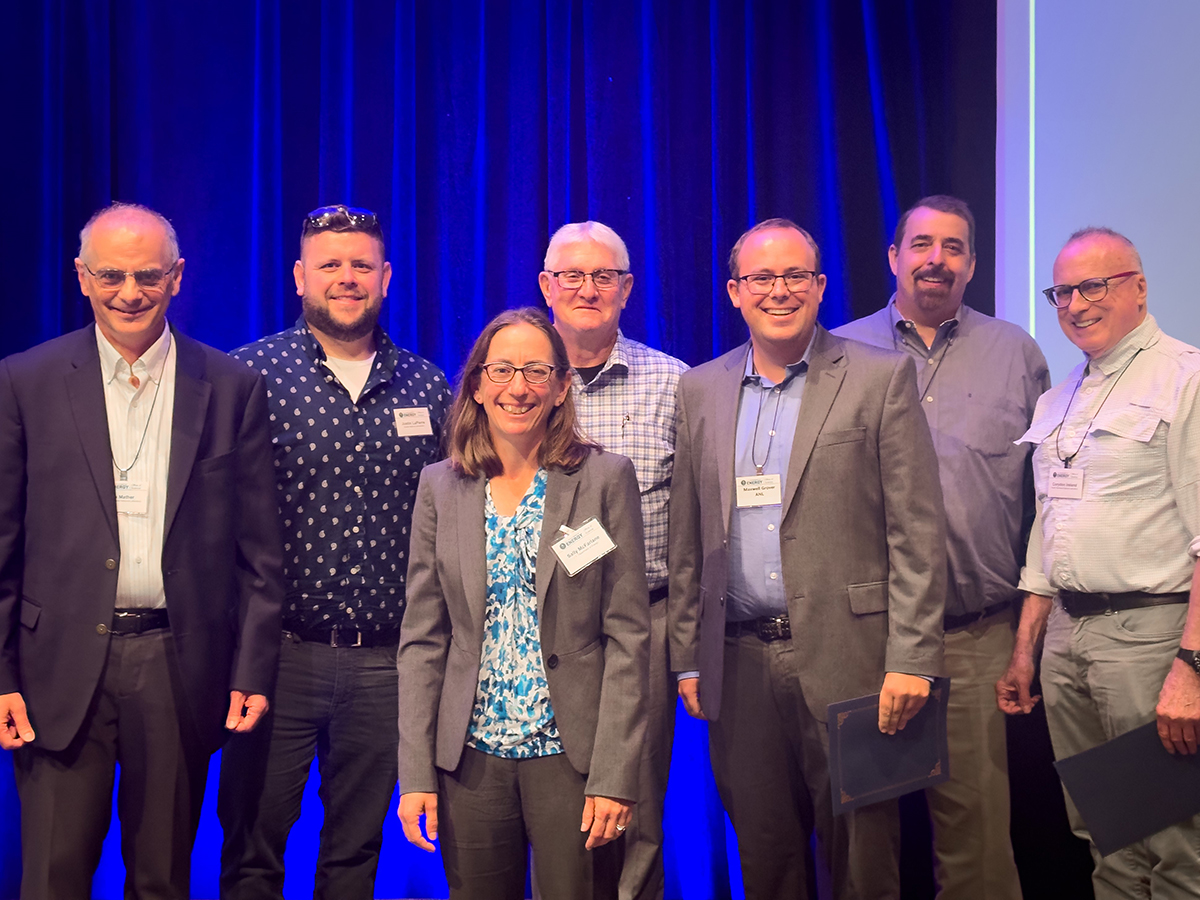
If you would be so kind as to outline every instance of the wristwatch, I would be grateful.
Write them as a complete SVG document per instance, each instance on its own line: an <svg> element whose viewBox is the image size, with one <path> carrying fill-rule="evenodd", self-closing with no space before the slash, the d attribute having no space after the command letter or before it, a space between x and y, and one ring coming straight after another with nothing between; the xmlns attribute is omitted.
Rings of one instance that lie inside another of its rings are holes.
<svg viewBox="0 0 1200 900"><path fill-rule="evenodd" d="M1177 652L1177 657L1185 662L1190 666L1200 675L1200 651L1184 649L1182 648Z"/></svg>

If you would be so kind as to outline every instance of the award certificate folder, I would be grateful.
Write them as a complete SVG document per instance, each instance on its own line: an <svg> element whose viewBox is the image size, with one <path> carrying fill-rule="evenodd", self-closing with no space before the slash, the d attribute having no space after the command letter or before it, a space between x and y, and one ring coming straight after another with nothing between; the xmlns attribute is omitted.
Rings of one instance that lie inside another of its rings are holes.
<svg viewBox="0 0 1200 900"><path fill-rule="evenodd" d="M879 694L829 704L827 724L830 741L830 771L834 814L886 800L948 780L949 774L946 720L949 678L938 678L932 683L929 697L923 709L893 736L879 731L878 724Z"/></svg>
<svg viewBox="0 0 1200 900"><path fill-rule="evenodd" d="M1101 855L1107 855L1200 812L1200 754L1171 754L1163 746L1157 734L1157 722L1151 722L1093 748L1056 762L1055 766Z"/></svg>

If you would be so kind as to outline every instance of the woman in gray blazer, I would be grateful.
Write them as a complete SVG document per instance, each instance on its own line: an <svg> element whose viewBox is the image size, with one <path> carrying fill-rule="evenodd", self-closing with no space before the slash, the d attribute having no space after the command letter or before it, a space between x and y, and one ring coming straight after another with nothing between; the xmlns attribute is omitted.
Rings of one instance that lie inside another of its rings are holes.
<svg viewBox="0 0 1200 900"><path fill-rule="evenodd" d="M586 442L577 429L566 349L544 312L530 308L503 312L484 329L467 361L449 417L449 459L422 471L412 526L405 611L398 650L400 816L407 839L431 852L439 835L451 898L523 898L529 845L534 846L535 874L543 897L584 898L607 895L610 866L590 851L619 837L630 817L643 732L648 650L648 601L638 487L631 462Z"/></svg>

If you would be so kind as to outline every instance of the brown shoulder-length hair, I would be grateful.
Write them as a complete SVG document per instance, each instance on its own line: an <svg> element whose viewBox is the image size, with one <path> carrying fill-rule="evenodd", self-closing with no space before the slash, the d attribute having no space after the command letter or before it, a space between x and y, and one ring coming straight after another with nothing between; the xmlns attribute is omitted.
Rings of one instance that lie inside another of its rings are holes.
<svg viewBox="0 0 1200 900"><path fill-rule="evenodd" d="M493 337L505 327L525 323L533 326L546 335L552 347L554 372L551 383L561 386L562 380L570 377L570 364L564 343L544 312L534 306L503 311L486 326L474 344L461 372L459 384L449 415L448 429L451 466L460 473L473 477L482 474L490 478L502 473L502 464L494 448L486 412L473 397L484 374L480 367L486 360ZM551 410L547 424L547 431L537 453L541 467L557 466L568 470L579 467L592 449L600 449L599 445L586 440L579 431L572 391L568 391L562 404Z"/></svg>

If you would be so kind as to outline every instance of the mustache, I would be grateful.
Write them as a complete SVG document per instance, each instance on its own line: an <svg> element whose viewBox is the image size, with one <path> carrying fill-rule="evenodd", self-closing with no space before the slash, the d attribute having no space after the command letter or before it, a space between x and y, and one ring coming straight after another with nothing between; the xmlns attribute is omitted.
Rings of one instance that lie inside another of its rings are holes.
<svg viewBox="0 0 1200 900"><path fill-rule="evenodd" d="M949 277L949 271L944 265L940 264L931 264L920 269L916 273L915 278L923 278L932 276Z"/></svg>

